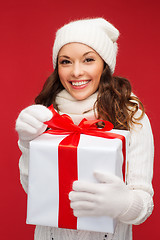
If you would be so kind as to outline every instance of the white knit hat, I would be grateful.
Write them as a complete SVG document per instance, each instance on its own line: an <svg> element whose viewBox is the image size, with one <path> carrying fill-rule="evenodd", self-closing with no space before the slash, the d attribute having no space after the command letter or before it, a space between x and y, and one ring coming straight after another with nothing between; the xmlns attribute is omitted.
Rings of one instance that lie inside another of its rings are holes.
<svg viewBox="0 0 160 240"><path fill-rule="evenodd" d="M65 45L72 42L82 43L87 45L95 50L109 66L111 70L112 74L113 73L115 68L116 62L117 49L117 45L116 41L117 41L119 35L119 31L110 23L104 19L102 18L96 18L92 19L84 19L76 21L71 22L65 25L56 32L56 36L53 48L53 63L54 69L55 69L57 62L57 57L60 49Z"/></svg>

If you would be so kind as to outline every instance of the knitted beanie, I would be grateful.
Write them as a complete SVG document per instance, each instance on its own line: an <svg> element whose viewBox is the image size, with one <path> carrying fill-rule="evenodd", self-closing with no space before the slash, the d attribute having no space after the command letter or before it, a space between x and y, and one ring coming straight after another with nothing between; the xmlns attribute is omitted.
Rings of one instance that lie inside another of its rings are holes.
<svg viewBox="0 0 160 240"><path fill-rule="evenodd" d="M96 51L101 57L109 66L110 68L112 73L113 73L115 68L116 62L117 48L117 44L116 42L119 36L119 31L110 23L104 19L102 18L94 18L92 19L84 19L71 22L65 25L57 31L53 48L53 62L54 70L56 66L58 54L61 48L65 45L73 42L82 43L87 45Z"/></svg>

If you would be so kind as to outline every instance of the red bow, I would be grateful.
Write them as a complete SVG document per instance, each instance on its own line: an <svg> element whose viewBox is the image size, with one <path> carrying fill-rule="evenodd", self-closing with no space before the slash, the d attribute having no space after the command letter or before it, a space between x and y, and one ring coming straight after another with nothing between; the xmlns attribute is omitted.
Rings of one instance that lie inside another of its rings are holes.
<svg viewBox="0 0 160 240"><path fill-rule="evenodd" d="M57 133L64 135L62 134L80 133L87 134L87 132L90 136L92 131L98 133L106 131L109 131L113 129L113 124L108 121L100 120L88 120L84 118L79 124L78 126L74 124L71 118L67 115L66 114L60 115L54 110L53 105L47 108L53 113L53 116L51 120L45 122L51 130L50 130L46 132L53 133ZM101 129L97 127L96 123L99 123L97 122L101 122L105 123L105 127Z"/></svg>

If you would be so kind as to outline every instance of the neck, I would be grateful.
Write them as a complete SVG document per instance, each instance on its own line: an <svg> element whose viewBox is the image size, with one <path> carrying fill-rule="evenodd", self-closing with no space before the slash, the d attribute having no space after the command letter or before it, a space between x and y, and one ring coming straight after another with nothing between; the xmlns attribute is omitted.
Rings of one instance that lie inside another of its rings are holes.
<svg viewBox="0 0 160 240"><path fill-rule="evenodd" d="M94 105L97 99L97 91L86 99L80 101L73 98L64 88L58 95L57 93L56 101L59 111L60 114L67 114L71 117L75 124L78 124L83 118L87 118L89 120L94 119L96 118L94 110Z"/></svg>

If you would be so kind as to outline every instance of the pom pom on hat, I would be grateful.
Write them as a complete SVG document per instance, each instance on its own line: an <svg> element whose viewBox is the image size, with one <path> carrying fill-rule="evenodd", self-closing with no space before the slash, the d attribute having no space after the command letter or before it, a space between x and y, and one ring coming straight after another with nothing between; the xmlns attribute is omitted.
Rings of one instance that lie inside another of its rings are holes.
<svg viewBox="0 0 160 240"><path fill-rule="evenodd" d="M91 19L84 19L71 22L65 25L57 31L55 40L53 48L53 65L55 69L57 61L58 54L61 48L65 45L73 42L82 43L87 45L95 50L109 66L111 70L112 74L113 73L115 69L117 52L118 47L116 42L119 36L119 31L110 23L104 19L102 18L95 18Z"/></svg>

